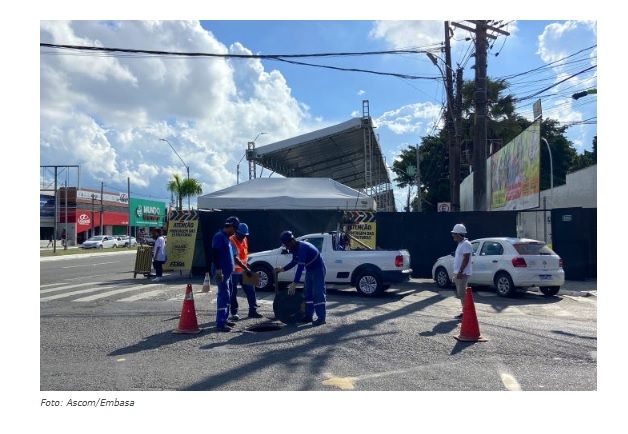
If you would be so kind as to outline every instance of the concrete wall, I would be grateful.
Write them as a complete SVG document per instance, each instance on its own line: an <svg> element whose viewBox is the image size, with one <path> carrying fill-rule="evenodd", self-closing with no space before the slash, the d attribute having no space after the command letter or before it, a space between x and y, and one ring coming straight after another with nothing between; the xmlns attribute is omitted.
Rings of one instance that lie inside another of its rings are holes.
<svg viewBox="0 0 628 434"><path fill-rule="evenodd" d="M517 225L517 236L539 239L552 244L550 210L554 208L568 208L572 207L597 208L597 164L567 175L566 184L540 192L540 209L520 213Z"/></svg>

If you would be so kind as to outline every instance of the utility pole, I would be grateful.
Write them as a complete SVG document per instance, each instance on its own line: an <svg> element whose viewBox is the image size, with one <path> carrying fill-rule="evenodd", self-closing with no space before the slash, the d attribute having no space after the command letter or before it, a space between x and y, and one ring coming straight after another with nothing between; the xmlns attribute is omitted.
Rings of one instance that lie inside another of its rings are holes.
<svg viewBox="0 0 628 434"><path fill-rule="evenodd" d="M475 122L474 141L473 164L474 177L473 188L473 211L486 211L487 207L486 188L487 171L486 166L487 122L486 116L487 112L487 26L486 20L476 20L476 37L475 92L474 96L475 110Z"/></svg>
<svg viewBox="0 0 628 434"><path fill-rule="evenodd" d="M103 204L104 188L104 182L101 181L100 205L100 226L99 233L100 235L104 235L103 226L103 218L104 208Z"/></svg>
<svg viewBox="0 0 628 434"><path fill-rule="evenodd" d="M456 122L454 116L454 107L453 82L451 62L450 31L449 21L444 21L445 41L445 56L446 70L445 68L447 102L446 127L448 134L449 173L450 189L450 200L453 211L459 211L460 207L460 150L459 143L455 143L458 135Z"/></svg>
<svg viewBox="0 0 628 434"><path fill-rule="evenodd" d="M469 31L475 34L475 54L476 62L474 66L475 72L475 92L474 96L475 110L475 125L473 145L473 211L487 211L487 169L486 165L487 125L487 51L488 47L487 38L497 39L496 35L488 34L489 31L508 36L510 33L489 25L489 20L472 20L471 23L475 24L475 29L459 23L451 23L455 26Z"/></svg>
<svg viewBox="0 0 628 434"><path fill-rule="evenodd" d="M422 199L421 182L420 161L419 144L417 144L416 147L416 152L417 168L416 172L417 196L417 210L418 212L422 212Z"/></svg>
<svg viewBox="0 0 628 434"><path fill-rule="evenodd" d="M454 104L455 140L455 152L458 158L457 185L458 200L456 204L452 204L452 211L456 212L460 212L460 199L459 190L461 174L462 156L462 100L463 78L463 68L459 67L458 66L456 74L456 96Z"/></svg>

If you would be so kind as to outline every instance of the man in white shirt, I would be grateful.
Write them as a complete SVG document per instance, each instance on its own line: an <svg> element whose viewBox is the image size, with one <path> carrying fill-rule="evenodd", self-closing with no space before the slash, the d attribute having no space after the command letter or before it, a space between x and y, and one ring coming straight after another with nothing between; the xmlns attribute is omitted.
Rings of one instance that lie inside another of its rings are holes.
<svg viewBox="0 0 628 434"><path fill-rule="evenodd" d="M156 277L151 282L159 282L162 280L163 270L163 264L165 263L166 259L165 239L162 235L162 231L159 227L154 230L154 235L156 239L155 244L153 248L153 263L155 270Z"/></svg>
<svg viewBox="0 0 628 434"><path fill-rule="evenodd" d="M467 284L472 271L471 257L473 253L473 249L469 240L465 237L467 232L466 227L462 224L456 224L451 232L454 241L458 243L454 256L453 269L453 279L456 289L456 294L461 302L462 308L464 308L464 304ZM461 313L455 317L461 319L463 314Z"/></svg>

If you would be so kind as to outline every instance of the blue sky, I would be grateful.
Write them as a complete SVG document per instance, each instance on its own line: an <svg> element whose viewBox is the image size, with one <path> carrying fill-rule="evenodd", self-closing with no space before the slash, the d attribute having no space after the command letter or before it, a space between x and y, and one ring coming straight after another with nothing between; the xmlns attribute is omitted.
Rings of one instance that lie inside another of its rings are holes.
<svg viewBox="0 0 628 434"><path fill-rule="evenodd" d="M363 99L369 101L370 114L376 123L383 152L390 166L401 150L420 142L421 137L434 132L435 125L442 125L442 108L445 101L442 73L425 54L383 55L294 59L306 63L422 77L412 80L386 75L333 70L269 60L208 58L82 53L40 47L40 165L81 165L81 187L100 189L101 182L105 182L105 190L126 192L129 179L133 196L170 202L170 195L164 188L175 172L185 176L184 162L190 169L190 176L200 181L205 194L236 184L236 168L248 142L258 136L257 147L361 116ZM227 21L82 21L40 21L40 42L60 44L219 54L278 54L355 53L401 49L426 49L444 58L437 48L444 40L444 20L411 21L305 21L301 20ZM502 21L509 36L498 36L488 55L488 73L491 78L513 77L511 91L518 98L549 88L540 94L545 115L566 124L588 120L588 124L572 126L566 133L578 151L591 150L591 140L597 133L597 96L591 95L574 102L570 94L597 86L597 68L579 73L597 63L597 25L595 21ZM464 67L464 79L474 79L473 43L465 40L469 33L455 27L452 42L452 63ZM530 116L535 97L522 103L518 110L521 115ZM405 191L395 191L398 210L404 201ZM240 182L248 180L245 159L240 170ZM176 155L162 138L167 139L180 155ZM575 74L562 84L556 82Z"/></svg>

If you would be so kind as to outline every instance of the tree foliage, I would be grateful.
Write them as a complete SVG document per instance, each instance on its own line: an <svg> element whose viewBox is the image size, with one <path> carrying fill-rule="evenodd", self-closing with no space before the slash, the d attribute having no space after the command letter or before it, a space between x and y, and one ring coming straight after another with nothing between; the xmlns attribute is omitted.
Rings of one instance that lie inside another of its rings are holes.
<svg viewBox="0 0 628 434"><path fill-rule="evenodd" d="M177 210L182 210L183 208L182 204L184 198L190 197L202 194L202 188L200 183L194 178L184 179L178 174L174 174L172 179L167 185L167 190L172 193L176 195L178 204Z"/></svg>
<svg viewBox="0 0 628 434"><path fill-rule="evenodd" d="M560 126L558 121L551 119L544 119L541 126L541 137L545 139L551 150L551 162L548 148L542 139L541 148L540 190L550 189L553 174L553 187L565 184L567 174L596 163L597 149L597 136L593 141L593 151L578 155L573 145L565 136L566 126ZM422 137L419 147L422 211L436 211L437 203L450 201L448 145L447 129L443 128L437 134ZM487 137L488 147L486 155L491 155L509 143L519 134L531 125L531 121L515 113L514 97L506 92L509 85L504 81L494 81L487 79ZM473 98L475 91L475 82L469 81L464 83L462 91L462 128L460 132L461 140L461 180L469 175L473 160L475 119ZM416 166L417 146L410 146L394 161L392 169L396 176L393 180L400 189L416 185L418 177L407 169ZM412 211L418 211L418 202L416 198L410 202Z"/></svg>

